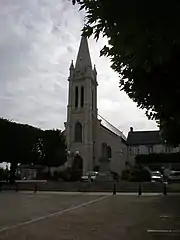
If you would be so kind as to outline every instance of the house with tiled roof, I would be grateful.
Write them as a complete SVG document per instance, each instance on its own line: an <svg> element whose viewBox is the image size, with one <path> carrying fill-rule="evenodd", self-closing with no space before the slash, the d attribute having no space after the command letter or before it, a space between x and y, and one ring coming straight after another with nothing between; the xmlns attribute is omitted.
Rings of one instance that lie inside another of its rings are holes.
<svg viewBox="0 0 180 240"><path fill-rule="evenodd" d="M168 146L164 143L159 130L145 131L134 131L132 127L131 127L127 137L128 161L131 165L135 165L135 157L138 155L143 154L162 153L173 153L180 152L180 148L178 147L174 147Z"/></svg>

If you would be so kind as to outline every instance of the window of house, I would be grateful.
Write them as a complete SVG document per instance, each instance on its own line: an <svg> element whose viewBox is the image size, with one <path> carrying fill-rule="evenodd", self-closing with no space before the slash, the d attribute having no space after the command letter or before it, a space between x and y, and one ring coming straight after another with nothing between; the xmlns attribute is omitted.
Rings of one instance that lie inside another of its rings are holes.
<svg viewBox="0 0 180 240"><path fill-rule="evenodd" d="M148 146L148 154L154 153L153 152L153 146Z"/></svg>
<svg viewBox="0 0 180 240"><path fill-rule="evenodd" d="M132 152L129 154L135 155L139 154L139 147L137 146L132 146L134 147L130 148L130 152Z"/></svg>
<svg viewBox="0 0 180 240"><path fill-rule="evenodd" d="M139 147L137 145L134 149L134 154L137 155L139 154Z"/></svg>
<svg viewBox="0 0 180 240"><path fill-rule="evenodd" d="M166 145L165 150L166 153L170 153L171 151L171 147L167 146Z"/></svg>
<svg viewBox="0 0 180 240"><path fill-rule="evenodd" d="M82 124L79 122L77 122L75 126L74 138L75 142L82 142Z"/></svg>
<svg viewBox="0 0 180 240"><path fill-rule="evenodd" d="M140 153L139 147L137 147L137 153L135 153L139 155Z"/></svg>
<svg viewBox="0 0 180 240"><path fill-rule="evenodd" d="M81 90L81 107L85 106L84 105L84 87L82 85Z"/></svg>
<svg viewBox="0 0 180 240"><path fill-rule="evenodd" d="M75 106L77 109L78 105L78 87L76 85L75 90Z"/></svg>

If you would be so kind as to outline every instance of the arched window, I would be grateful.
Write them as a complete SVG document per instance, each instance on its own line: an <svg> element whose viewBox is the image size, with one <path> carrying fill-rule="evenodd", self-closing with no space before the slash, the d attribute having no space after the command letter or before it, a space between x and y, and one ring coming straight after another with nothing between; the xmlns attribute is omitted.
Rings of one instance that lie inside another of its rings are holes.
<svg viewBox="0 0 180 240"><path fill-rule="evenodd" d="M79 107L78 106L78 97L79 99L78 94L79 96L78 91L78 87L76 85L75 90L75 108Z"/></svg>
<svg viewBox="0 0 180 240"><path fill-rule="evenodd" d="M82 126L80 122L77 122L75 126L74 138L75 142L82 142Z"/></svg>
<svg viewBox="0 0 180 240"><path fill-rule="evenodd" d="M85 87L81 86L81 107L85 106L84 105L84 88Z"/></svg>
<svg viewBox="0 0 180 240"><path fill-rule="evenodd" d="M92 110L94 110L94 94L92 90Z"/></svg>
<svg viewBox="0 0 180 240"><path fill-rule="evenodd" d="M107 157L110 158L112 157L112 151L110 146L107 146Z"/></svg>

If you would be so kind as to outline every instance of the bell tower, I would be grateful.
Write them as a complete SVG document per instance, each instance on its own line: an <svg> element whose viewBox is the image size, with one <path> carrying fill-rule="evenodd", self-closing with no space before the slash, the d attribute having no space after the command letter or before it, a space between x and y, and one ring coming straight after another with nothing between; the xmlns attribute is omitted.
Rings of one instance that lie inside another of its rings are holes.
<svg viewBox="0 0 180 240"><path fill-rule="evenodd" d="M69 70L70 72L68 80L69 82L69 87L67 113L66 131L67 145L68 151L72 154L78 152L83 160L83 173L93 169L96 159L96 152L95 150L97 129L97 76L96 67L92 68L92 65L89 51L88 42L86 37L82 36L76 62L74 67L73 60Z"/></svg>

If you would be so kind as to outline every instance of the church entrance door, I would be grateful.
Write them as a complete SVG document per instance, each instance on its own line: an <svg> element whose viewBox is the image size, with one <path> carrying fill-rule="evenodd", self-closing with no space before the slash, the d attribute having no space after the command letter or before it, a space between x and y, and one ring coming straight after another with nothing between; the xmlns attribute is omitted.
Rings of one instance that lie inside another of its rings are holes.
<svg viewBox="0 0 180 240"><path fill-rule="evenodd" d="M83 173L83 160L81 156L80 155L76 155L74 158L73 164L72 167L73 171L77 178L78 179L80 179Z"/></svg>

